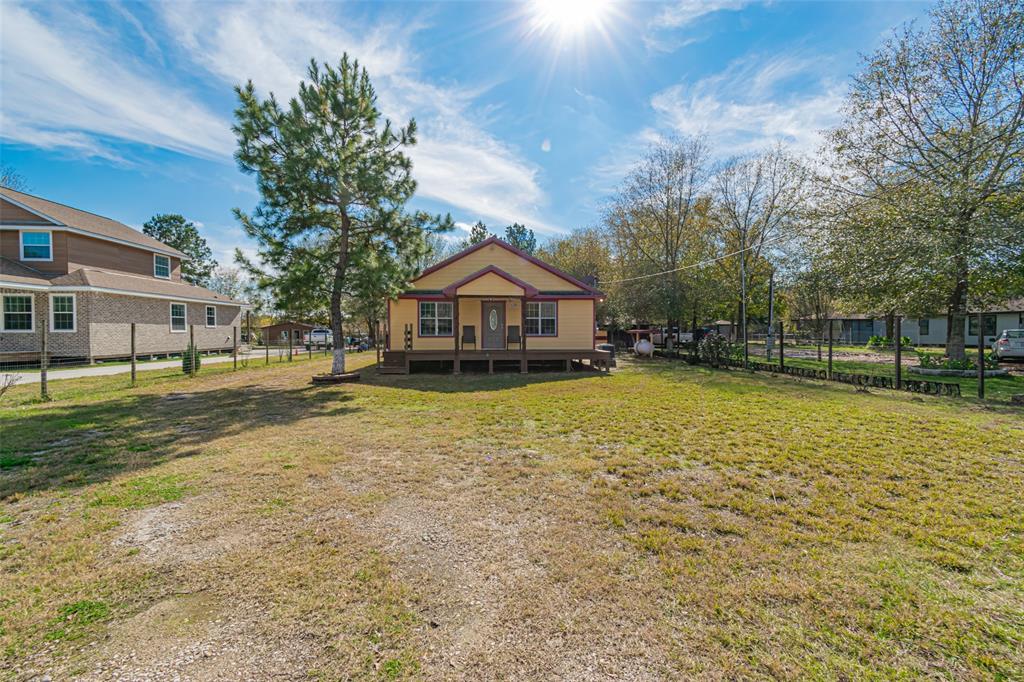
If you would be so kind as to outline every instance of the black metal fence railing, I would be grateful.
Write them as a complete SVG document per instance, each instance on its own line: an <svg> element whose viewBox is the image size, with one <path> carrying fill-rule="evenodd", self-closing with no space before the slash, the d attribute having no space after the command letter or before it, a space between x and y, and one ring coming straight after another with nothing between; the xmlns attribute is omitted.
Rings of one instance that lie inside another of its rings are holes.
<svg viewBox="0 0 1024 682"><path fill-rule="evenodd" d="M959 383L902 378L898 385L895 377L876 374L868 374L833 371L830 377L828 370L793 366L780 366L779 364L754 361L748 361L747 368L756 371L785 374L798 377L838 382L866 388L882 388L931 395L957 397L961 397L961 389ZM743 359L729 358L726 363L731 367L744 368Z"/></svg>

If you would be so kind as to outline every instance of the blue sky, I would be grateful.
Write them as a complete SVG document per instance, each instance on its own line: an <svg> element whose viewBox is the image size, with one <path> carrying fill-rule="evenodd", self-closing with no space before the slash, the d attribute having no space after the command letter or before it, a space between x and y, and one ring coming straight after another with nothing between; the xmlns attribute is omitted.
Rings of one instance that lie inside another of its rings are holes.
<svg viewBox="0 0 1024 682"><path fill-rule="evenodd" d="M545 236L596 223L602 203L649 142L674 133L708 135L717 156L752 152L780 138L799 152L812 153L819 142L818 131L835 123L850 74L856 70L860 53L870 52L900 23L926 15L924 2L747 2L743 0L602 3L602 12L586 19L560 11L575 0L547 3L310 3L230 2L15 3L0 3L0 134L3 164L14 166L36 194L109 216L138 227L154 213L177 212L197 222L222 263L230 263L234 247L251 248L230 215L233 207L251 210L258 201L252 178L239 172L232 158L233 85L251 78L261 92L291 97L310 57L335 62L345 50L368 67L385 114L401 123L414 116L420 126L420 144L410 151L419 188L413 206L450 214L462 226L481 219L496 231L515 220Z"/></svg>

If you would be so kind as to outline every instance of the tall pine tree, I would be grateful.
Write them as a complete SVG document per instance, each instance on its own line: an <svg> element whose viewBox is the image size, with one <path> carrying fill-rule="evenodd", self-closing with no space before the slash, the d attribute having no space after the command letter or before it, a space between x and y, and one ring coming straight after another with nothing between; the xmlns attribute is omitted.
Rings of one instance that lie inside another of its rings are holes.
<svg viewBox="0 0 1024 682"><path fill-rule="evenodd" d="M336 68L311 61L307 80L300 83L298 96L282 109L273 95L261 100L252 82L235 89L240 103L235 112L238 147L235 157L242 171L255 175L262 199L252 217L236 209L235 214L245 230L260 245L258 266L237 253L238 261L256 273L261 286L273 292L281 309L308 308L312 303L327 302L335 345L332 373L345 373L342 321L345 298L368 291L358 284L378 279L361 270L387 266L387 280L409 280L424 248L424 229L438 228L439 218L407 217L402 210L415 189L410 160L402 151L416 142L415 120L398 129L382 118L368 72L345 54ZM439 227L444 230L451 221L446 218ZM374 286L375 292L394 288Z"/></svg>

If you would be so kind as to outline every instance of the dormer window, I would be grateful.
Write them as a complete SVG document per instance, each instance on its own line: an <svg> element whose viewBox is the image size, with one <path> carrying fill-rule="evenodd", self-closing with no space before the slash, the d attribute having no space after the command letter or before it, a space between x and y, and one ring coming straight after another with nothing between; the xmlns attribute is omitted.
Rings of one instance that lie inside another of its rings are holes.
<svg viewBox="0 0 1024 682"><path fill-rule="evenodd" d="M170 279L171 271L170 258L164 255L154 254L154 276L159 278Z"/></svg>
<svg viewBox="0 0 1024 682"><path fill-rule="evenodd" d="M21 242L21 260L26 261L53 261L52 244L52 233L49 231L29 231L23 230L20 232Z"/></svg>

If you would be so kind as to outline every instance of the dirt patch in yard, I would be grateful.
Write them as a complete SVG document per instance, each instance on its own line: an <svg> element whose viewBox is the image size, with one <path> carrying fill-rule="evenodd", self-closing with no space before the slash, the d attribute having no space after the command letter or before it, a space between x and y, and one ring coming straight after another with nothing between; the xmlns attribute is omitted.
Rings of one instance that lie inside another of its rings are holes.
<svg viewBox="0 0 1024 682"><path fill-rule="evenodd" d="M531 451L516 454L489 452L461 462L432 452L348 462L331 476L337 486L369 502L352 509L357 527L390 557L398 574L420 597L420 616L428 623L421 669L427 679L648 679L664 673L666 666L655 632L657 595L648 592L638 605L637 574L650 574L655 567L628 555L620 538L559 510L591 508L579 490L565 490L559 498L547 498L542 491L511 484L506 475L523 459L538 456ZM375 472L372 482L365 479L366 472Z"/></svg>

